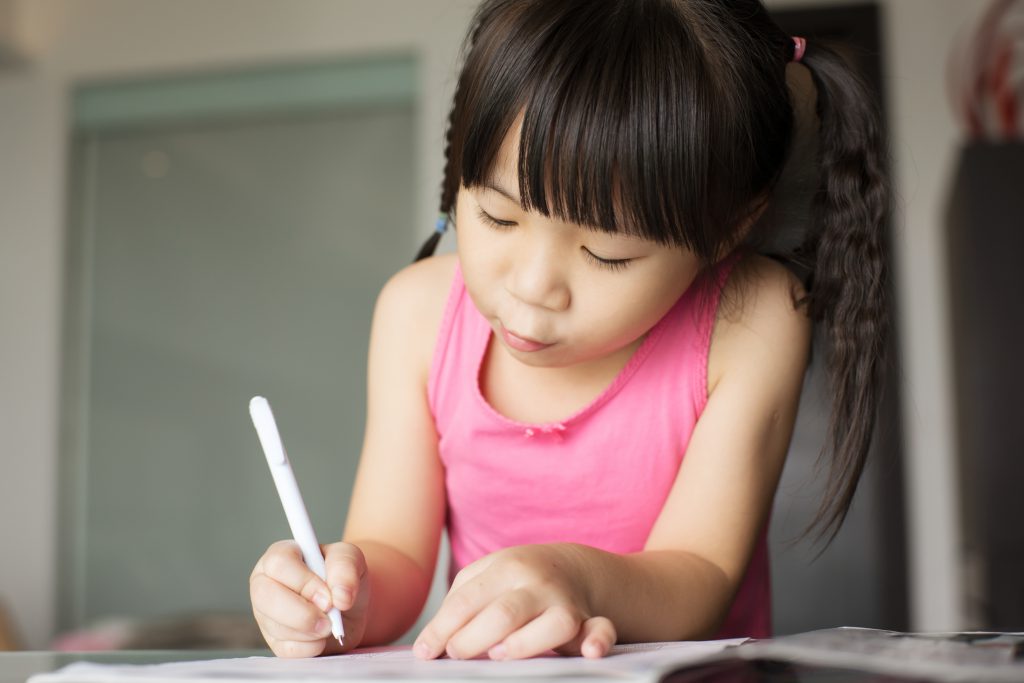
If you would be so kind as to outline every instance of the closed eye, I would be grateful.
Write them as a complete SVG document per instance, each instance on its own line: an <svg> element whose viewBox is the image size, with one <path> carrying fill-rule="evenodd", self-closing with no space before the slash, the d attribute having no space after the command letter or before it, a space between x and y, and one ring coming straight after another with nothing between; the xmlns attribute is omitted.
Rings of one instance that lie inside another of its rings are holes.
<svg viewBox="0 0 1024 683"><path fill-rule="evenodd" d="M612 271L620 271L626 268L633 259L606 259L598 256L585 247L581 247L587 258L594 264Z"/></svg>
<svg viewBox="0 0 1024 683"><path fill-rule="evenodd" d="M620 271L626 268L633 259L608 259L597 256L586 247L581 247L587 259L597 266L612 271ZM481 221L491 227L497 230L506 231L516 226L516 222L496 218L487 213L482 207L478 206L477 211L478 216Z"/></svg>
<svg viewBox="0 0 1024 683"><path fill-rule="evenodd" d="M480 220L494 228L501 230L510 228L515 226L516 222L498 219L490 215L483 210L483 208L478 206L478 216Z"/></svg>

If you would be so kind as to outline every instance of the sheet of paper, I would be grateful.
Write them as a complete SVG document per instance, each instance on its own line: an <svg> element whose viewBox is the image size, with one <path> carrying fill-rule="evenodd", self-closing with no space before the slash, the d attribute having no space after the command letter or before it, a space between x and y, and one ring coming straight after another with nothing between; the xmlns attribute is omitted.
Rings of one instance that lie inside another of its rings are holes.
<svg viewBox="0 0 1024 683"><path fill-rule="evenodd" d="M308 683L323 681L385 681L389 680L450 681L485 679L489 681L536 680L556 679L561 682L589 680L656 681L663 672L712 657L731 645L738 645L746 639L712 641L653 643L616 646L608 657L598 660L553 655L518 661L497 662L484 659L422 661L415 658L408 647L369 648L344 655L306 659L286 659L271 657L257 657L180 662L146 665L119 665L78 662L51 673L39 674L29 679L29 683L94 683L102 681L140 681L148 683L226 683L232 681L301 681Z"/></svg>

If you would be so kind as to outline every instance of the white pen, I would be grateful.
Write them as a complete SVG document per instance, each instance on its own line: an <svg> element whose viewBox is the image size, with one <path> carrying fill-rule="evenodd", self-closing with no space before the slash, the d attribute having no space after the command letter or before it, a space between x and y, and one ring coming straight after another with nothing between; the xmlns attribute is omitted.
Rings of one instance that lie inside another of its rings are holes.
<svg viewBox="0 0 1024 683"><path fill-rule="evenodd" d="M326 582L326 572L324 559L285 450L268 401L264 397L256 396L250 400L249 411L265 455L293 536L299 546L307 566ZM342 645L344 632L340 611L333 606L327 613L331 623L333 634Z"/></svg>

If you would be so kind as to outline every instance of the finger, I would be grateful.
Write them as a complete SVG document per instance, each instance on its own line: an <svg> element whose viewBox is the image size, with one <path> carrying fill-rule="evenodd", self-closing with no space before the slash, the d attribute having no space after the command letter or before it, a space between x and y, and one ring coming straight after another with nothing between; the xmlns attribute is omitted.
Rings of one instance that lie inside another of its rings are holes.
<svg viewBox="0 0 1024 683"><path fill-rule="evenodd" d="M292 637L286 635L282 637L276 633L276 630L270 622L257 615L257 621L265 641L274 652L280 656L313 657L325 653L328 644L337 642L330 638L320 638L308 641L304 636Z"/></svg>
<svg viewBox="0 0 1024 683"><path fill-rule="evenodd" d="M254 613L264 629L265 633L280 640L313 641L330 635L330 624L323 611L287 587L265 574L258 574L253 576L250 582L250 591Z"/></svg>
<svg viewBox="0 0 1024 683"><path fill-rule="evenodd" d="M328 585L330 589L333 606L343 611L351 609L355 602L355 596L359 593L360 587L367 570L365 558L361 550L355 545L348 543L335 543L323 547Z"/></svg>
<svg viewBox="0 0 1024 683"><path fill-rule="evenodd" d="M534 619L506 637L488 651L488 656L493 659L518 659L532 657L558 647L573 640L581 629L582 617L572 608L562 605L553 605Z"/></svg>
<svg viewBox="0 0 1024 683"><path fill-rule="evenodd" d="M278 641L269 637L267 640L268 645L276 656L284 658L309 658L318 656L324 653L326 640L315 642L285 641Z"/></svg>
<svg viewBox="0 0 1024 683"><path fill-rule="evenodd" d="M485 597L483 588L477 584L468 584L457 590L452 588L444 599L438 611L417 637L413 647L414 654L421 659L433 659L445 653L450 638L476 615L489 601ZM454 656L449 652L449 656Z"/></svg>
<svg viewBox="0 0 1024 683"><path fill-rule="evenodd" d="M450 592L460 588L467 583L480 574L490 563L492 556L488 555L464 567L458 572L451 583Z"/></svg>
<svg viewBox="0 0 1024 683"><path fill-rule="evenodd" d="M555 648L561 654L575 655L580 654L588 658L599 658L608 654L617 639L617 634L613 623L607 618L598 616L590 618L584 621L576 637L562 646Z"/></svg>
<svg viewBox="0 0 1024 683"><path fill-rule="evenodd" d="M449 656L455 659L471 659L485 652L537 617L541 609L535 598L527 591L514 591L505 594L485 606L461 628L448 639L446 650Z"/></svg>
<svg viewBox="0 0 1024 683"><path fill-rule="evenodd" d="M271 546L261 559L253 575L253 579L262 568L262 573L306 599L324 612L331 608L332 602L326 583L305 564L298 544L293 541L279 541Z"/></svg>

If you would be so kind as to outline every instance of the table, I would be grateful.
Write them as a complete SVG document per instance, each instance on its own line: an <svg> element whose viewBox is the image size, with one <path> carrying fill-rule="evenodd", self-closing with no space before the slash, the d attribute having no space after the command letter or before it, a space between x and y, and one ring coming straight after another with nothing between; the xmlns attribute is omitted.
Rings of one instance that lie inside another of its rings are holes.
<svg viewBox="0 0 1024 683"><path fill-rule="evenodd" d="M229 651L207 650L164 650L160 651L139 650L129 651L80 652L76 653L44 651L0 652L0 683L24 683L28 677L36 673L52 671L77 661L89 661L107 663L140 664L247 656L270 655L270 650L233 650Z"/></svg>

